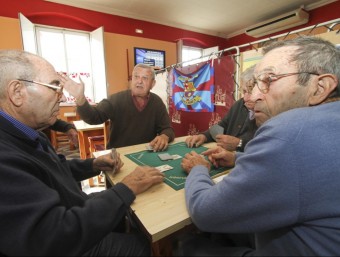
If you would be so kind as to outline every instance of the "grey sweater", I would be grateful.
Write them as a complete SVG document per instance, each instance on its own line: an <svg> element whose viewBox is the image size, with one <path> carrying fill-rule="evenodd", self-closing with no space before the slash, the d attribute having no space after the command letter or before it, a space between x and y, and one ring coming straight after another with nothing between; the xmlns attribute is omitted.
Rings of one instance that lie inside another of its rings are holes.
<svg viewBox="0 0 340 257"><path fill-rule="evenodd" d="M258 256L324 256L339 255L340 251L340 113L340 101L314 107L300 108L285 112L269 120L258 129L254 137L247 145L244 153L238 153L235 166L229 175L216 185L211 180L206 168L202 166L198 166L193 169L187 178L185 188L187 206L193 221L201 230L213 232L230 233L255 233L256 249L251 254ZM234 256L233 252L226 252L225 256Z"/></svg>

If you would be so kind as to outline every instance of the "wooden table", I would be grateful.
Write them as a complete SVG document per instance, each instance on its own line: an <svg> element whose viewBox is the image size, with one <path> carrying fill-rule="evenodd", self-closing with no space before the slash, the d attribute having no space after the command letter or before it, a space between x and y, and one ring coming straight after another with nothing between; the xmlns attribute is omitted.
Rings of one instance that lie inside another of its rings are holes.
<svg viewBox="0 0 340 257"><path fill-rule="evenodd" d="M92 136L96 136L103 135L104 133L104 124L95 125L91 125L84 122L85 121L79 120L81 121L73 121L78 133L79 149L80 154L80 158L84 159L92 157L89 148L89 143L88 138Z"/></svg>
<svg viewBox="0 0 340 257"><path fill-rule="evenodd" d="M151 241L154 255L171 255L171 252L162 253L160 247L172 242L166 242L168 237L192 224L191 218L190 218L186 208L184 193L184 189L176 191L164 183L162 183L154 186L145 192L137 196L131 207L132 211L140 223L144 228ZM124 155L144 150L146 144L141 144L127 147L117 148L117 150L124 164L120 172L114 176L106 175L107 178L110 184L114 185L115 183L119 182L128 174L138 166ZM110 150L95 152L93 156L97 157L110 151ZM174 143L183 142L186 137L181 137L179 138L175 138ZM216 147L216 142L203 145L206 147Z"/></svg>
<svg viewBox="0 0 340 257"><path fill-rule="evenodd" d="M65 111L64 116L66 119L66 121L70 123L76 120L80 120L80 116L75 112L66 112Z"/></svg>

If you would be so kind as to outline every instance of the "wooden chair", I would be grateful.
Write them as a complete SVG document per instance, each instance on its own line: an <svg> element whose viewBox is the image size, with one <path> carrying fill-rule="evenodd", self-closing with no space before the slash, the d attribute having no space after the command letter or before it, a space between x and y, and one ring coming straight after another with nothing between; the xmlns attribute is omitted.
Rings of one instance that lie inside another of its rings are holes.
<svg viewBox="0 0 340 257"><path fill-rule="evenodd" d="M91 156L93 152L104 150L106 149L106 146L109 139L110 124L110 120L109 120L105 122L103 132L104 130L103 135L90 137L88 139L90 148Z"/></svg>
<svg viewBox="0 0 340 257"><path fill-rule="evenodd" d="M65 117L67 122L72 123L73 123L74 120L80 120L80 117L78 113L76 112L65 112L64 114L64 118ZM75 150L75 146L70 140L70 150Z"/></svg>
<svg viewBox="0 0 340 257"><path fill-rule="evenodd" d="M92 153L97 151L101 151L106 149L106 146L109 139L110 124L110 120L109 120L105 122L104 126L103 135L97 136L93 136L88 138L89 142L89 145L91 156L93 156ZM99 186L105 186L105 183L102 183L102 181L105 181L105 176L104 174L100 174L99 176L89 179L89 183L90 187Z"/></svg>
<svg viewBox="0 0 340 257"><path fill-rule="evenodd" d="M91 156L93 152L105 150L104 134L99 136L93 136L88 138L89 142L89 146L91 154Z"/></svg>
<svg viewBox="0 0 340 257"><path fill-rule="evenodd" d="M68 137L65 133L59 132L52 130L50 130L49 133L50 133L50 137L51 143L55 150L59 150L57 149L63 144L65 144L69 142L69 138ZM74 150L72 149L71 148L71 142L70 144L70 150Z"/></svg>

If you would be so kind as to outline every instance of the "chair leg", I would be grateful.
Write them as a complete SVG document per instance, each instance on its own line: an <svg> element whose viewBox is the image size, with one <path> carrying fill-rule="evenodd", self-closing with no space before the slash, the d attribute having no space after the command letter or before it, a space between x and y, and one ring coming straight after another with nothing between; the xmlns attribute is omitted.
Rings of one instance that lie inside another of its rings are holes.
<svg viewBox="0 0 340 257"><path fill-rule="evenodd" d="M70 141L69 145L70 147L69 146L70 150L75 150L75 148L74 144Z"/></svg>

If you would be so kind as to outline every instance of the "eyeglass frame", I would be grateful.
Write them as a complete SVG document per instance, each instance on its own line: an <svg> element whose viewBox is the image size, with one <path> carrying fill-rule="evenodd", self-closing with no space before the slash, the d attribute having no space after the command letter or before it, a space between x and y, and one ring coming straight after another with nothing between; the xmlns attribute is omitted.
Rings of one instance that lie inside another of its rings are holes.
<svg viewBox="0 0 340 257"><path fill-rule="evenodd" d="M21 79L17 79L18 81L22 81L31 83L35 83L36 84L45 86L54 90L59 96L59 97L62 96L63 92L63 86L58 86L45 83L41 82L39 82L32 80Z"/></svg>
<svg viewBox="0 0 340 257"><path fill-rule="evenodd" d="M292 73L276 74L269 74L266 72L263 73L257 76L257 78L254 77L252 80L253 87L252 90L254 89L255 85L255 83L257 87L261 93L266 94L268 93L270 86L270 85L273 81L277 81L279 79L284 77L296 75L301 74L308 74L313 75L320 76L320 74L313 72L296 72ZM268 74L268 78L269 80L268 82L264 82L264 81L259 79L260 76L266 74ZM258 81L260 81L265 85L265 89L261 89L259 85ZM275 79L277 80L272 80L273 77L277 78Z"/></svg>

